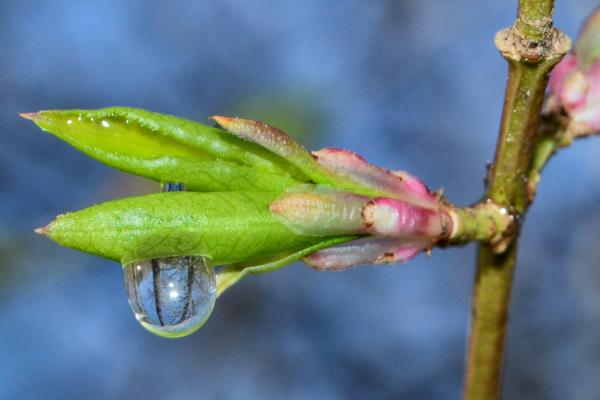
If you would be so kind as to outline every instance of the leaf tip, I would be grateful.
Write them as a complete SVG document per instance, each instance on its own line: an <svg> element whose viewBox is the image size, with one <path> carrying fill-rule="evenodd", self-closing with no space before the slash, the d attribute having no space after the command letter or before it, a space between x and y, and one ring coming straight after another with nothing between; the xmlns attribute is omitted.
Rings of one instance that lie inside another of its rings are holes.
<svg viewBox="0 0 600 400"><path fill-rule="evenodd" d="M221 116L215 115L208 118L213 120L222 127L226 129L235 119L236 118Z"/></svg>
<svg viewBox="0 0 600 400"><path fill-rule="evenodd" d="M19 113L19 116L25 119L35 121L38 116L40 112L29 112L27 113Z"/></svg>
<svg viewBox="0 0 600 400"><path fill-rule="evenodd" d="M37 234L47 236L47 235L49 232L49 226L47 225L48 226L41 227L34 229L34 232Z"/></svg>
<svg viewBox="0 0 600 400"><path fill-rule="evenodd" d="M53 227L56 223L56 219L46 225L38 228L34 229L35 234L43 235L49 238L51 238ZM59 215L57 218L62 216L63 215Z"/></svg>

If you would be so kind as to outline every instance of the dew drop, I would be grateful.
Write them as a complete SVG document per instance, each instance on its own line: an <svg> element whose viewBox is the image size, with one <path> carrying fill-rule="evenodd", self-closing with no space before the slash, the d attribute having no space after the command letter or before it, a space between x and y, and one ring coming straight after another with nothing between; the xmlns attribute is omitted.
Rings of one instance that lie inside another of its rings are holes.
<svg viewBox="0 0 600 400"><path fill-rule="evenodd" d="M162 183L161 184L161 191L164 192L168 192L185 191L186 187L184 183L180 182L164 182Z"/></svg>
<svg viewBox="0 0 600 400"><path fill-rule="evenodd" d="M209 258L198 256L177 256L138 261L124 265L125 284L128 301L136 318L144 328L159 336L173 338L186 336L198 330L206 321L212 312L216 299L216 281L214 269Z"/></svg>

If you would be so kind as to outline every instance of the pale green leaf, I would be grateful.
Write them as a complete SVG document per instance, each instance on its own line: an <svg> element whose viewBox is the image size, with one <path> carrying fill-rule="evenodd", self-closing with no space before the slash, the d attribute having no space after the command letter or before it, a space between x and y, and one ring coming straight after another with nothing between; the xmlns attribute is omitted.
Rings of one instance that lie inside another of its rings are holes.
<svg viewBox="0 0 600 400"><path fill-rule="evenodd" d="M209 193L171 192L114 200L79 211L61 215L41 231L62 245L122 262L158 257L182 255L199 255L211 258L215 265L222 265L281 257L323 241L324 238L305 236L294 233L269 212L268 208L278 193L236 192L213 192Z"/></svg>
<svg viewBox="0 0 600 400"><path fill-rule="evenodd" d="M43 129L52 133L92 157L108 165L126 172L145 177L161 182L175 181L185 183L190 190L199 191L245 190L262 191L280 191L299 182L305 182L309 179L290 163L256 144L242 140L219 129L167 115L131 108L114 107L97 110L73 110L45 111L22 115L32 120Z"/></svg>

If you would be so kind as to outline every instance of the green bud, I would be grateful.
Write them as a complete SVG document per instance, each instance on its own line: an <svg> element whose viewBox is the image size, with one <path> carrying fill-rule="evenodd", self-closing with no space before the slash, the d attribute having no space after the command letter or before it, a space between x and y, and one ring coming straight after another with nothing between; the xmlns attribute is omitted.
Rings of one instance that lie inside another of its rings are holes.
<svg viewBox="0 0 600 400"><path fill-rule="evenodd" d="M574 51L580 64L580 69L586 69L593 65L596 60L600 57L600 8L597 8L587 19L582 29L576 42Z"/></svg>

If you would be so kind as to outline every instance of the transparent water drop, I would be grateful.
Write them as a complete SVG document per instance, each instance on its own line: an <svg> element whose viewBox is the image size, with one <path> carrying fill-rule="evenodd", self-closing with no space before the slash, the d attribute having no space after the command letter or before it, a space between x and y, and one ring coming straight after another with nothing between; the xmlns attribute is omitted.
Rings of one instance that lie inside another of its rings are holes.
<svg viewBox="0 0 600 400"><path fill-rule="evenodd" d="M209 258L197 256L179 256L158 258L129 263L124 265L125 284L128 301L136 318L144 328L155 334L165 337L180 337L188 335L199 329L206 321L212 312L216 299L216 281L214 269Z"/></svg>
<svg viewBox="0 0 600 400"><path fill-rule="evenodd" d="M184 183L180 182L165 182L161 183L161 191L164 192L186 191L186 187Z"/></svg>

